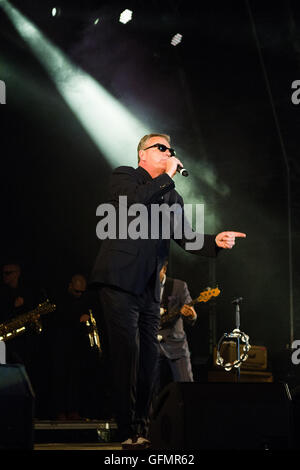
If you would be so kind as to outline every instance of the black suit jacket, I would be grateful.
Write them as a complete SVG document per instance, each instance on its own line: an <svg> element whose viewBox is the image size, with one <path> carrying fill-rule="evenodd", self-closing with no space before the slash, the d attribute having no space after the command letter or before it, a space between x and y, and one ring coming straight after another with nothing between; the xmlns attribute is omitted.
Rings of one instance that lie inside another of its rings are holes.
<svg viewBox="0 0 300 470"><path fill-rule="evenodd" d="M176 203L180 205L183 213L183 198L176 192L174 181L165 173L153 179L142 167L135 168L123 166L114 170L111 180L109 202L116 210L116 237L103 240L91 276L91 284L114 286L137 295L141 294L148 283L152 282L156 300L160 300L159 272L164 261L168 256L170 243L170 239L175 239L172 226L169 239L164 239L161 234L155 240L149 237L133 239L128 238L121 239L118 234L120 226L118 222L120 213L124 208L119 205L119 196L127 196L127 207L137 203L142 204L147 208L147 214L144 222L148 221L148 233L151 229L151 219L150 210L151 204L160 204L165 203L171 205ZM204 235L204 244L201 250L191 252L195 254L214 257L218 250L214 240L215 236L211 235ZM184 238L175 240L183 249L186 241ZM128 216L127 228L135 217Z"/></svg>

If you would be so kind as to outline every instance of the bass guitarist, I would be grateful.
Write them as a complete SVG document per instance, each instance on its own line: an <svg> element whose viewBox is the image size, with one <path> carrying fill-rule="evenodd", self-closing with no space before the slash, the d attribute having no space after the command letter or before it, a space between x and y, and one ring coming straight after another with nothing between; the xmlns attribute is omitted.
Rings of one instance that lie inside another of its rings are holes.
<svg viewBox="0 0 300 470"><path fill-rule="evenodd" d="M161 324L158 337L159 341L159 358L157 391L160 391L166 384L168 378L176 382L193 382L193 375L191 363L189 346L184 328L184 320L193 326L196 321L197 315L193 306L188 305L192 300L186 282L176 279L166 277L167 266L168 262L166 260L160 272L161 294ZM172 318L166 321L163 320L168 316ZM174 317L171 313L175 313Z"/></svg>

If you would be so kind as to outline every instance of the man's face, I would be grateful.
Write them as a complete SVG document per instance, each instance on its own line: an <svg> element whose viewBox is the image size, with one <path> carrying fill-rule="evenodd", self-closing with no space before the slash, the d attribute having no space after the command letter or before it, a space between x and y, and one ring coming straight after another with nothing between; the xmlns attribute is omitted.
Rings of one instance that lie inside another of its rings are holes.
<svg viewBox="0 0 300 470"><path fill-rule="evenodd" d="M169 148L170 146L169 142L165 138L161 137L155 137L155 136L148 139L143 148L151 147L145 150L141 150L139 153L141 164L147 169L151 170L155 170L161 174L165 172L166 168L166 161L170 158L171 154L168 148L165 152L160 151L157 147L152 147L151 146L155 144L162 144Z"/></svg>
<svg viewBox="0 0 300 470"><path fill-rule="evenodd" d="M86 281L82 278L72 280L69 286L69 291L72 295L78 299L81 298L82 294L85 292L86 288Z"/></svg>
<svg viewBox="0 0 300 470"><path fill-rule="evenodd" d="M20 275L20 270L19 266L11 264L3 266L3 283L12 287L16 287L17 286Z"/></svg>

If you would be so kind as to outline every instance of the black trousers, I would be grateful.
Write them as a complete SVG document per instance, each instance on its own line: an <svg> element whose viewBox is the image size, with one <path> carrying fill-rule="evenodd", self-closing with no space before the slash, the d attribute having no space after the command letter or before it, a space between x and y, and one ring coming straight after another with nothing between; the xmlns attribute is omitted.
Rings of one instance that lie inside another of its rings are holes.
<svg viewBox="0 0 300 470"><path fill-rule="evenodd" d="M149 421L149 411L151 403L157 366L158 348L157 335L160 321L159 304L154 297L153 289L150 285L142 295L136 296L109 286L103 286L99 292L107 329L110 361L112 367L113 395L114 408L121 441L136 434L141 434L147 438Z"/></svg>

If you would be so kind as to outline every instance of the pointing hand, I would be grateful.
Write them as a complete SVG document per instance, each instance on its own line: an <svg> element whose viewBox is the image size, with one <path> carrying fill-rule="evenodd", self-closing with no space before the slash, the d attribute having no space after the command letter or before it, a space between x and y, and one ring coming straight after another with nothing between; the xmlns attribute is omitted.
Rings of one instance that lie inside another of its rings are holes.
<svg viewBox="0 0 300 470"><path fill-rule="evenodd" d="M244 238L246 237L246 234L244 233L232 231L225 231L220 233L216 236L215 241L218 247L226 249L231 249L235 244L235 238L239 237Z"/></svg>

